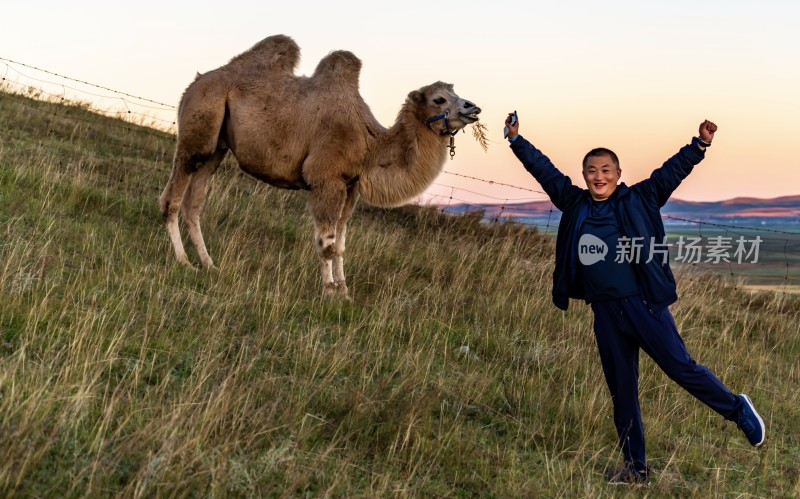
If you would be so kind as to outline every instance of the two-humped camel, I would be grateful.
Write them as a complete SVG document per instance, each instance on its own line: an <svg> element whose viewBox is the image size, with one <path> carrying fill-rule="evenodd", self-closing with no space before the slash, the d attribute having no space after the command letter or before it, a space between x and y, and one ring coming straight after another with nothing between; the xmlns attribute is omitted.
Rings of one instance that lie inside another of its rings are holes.
<svg viewBox="0 0 800 499"><path fill-rule="evenodd" d="M316 249L319 257L324 295L348 296L343 266L346 226L360 194L369 204L385 207L401 205L423 192L439 174L445 161L450 134L478 120L479 107L453 93L453 85L437 82L409 93L392 128L386 129L377 121L358 92L361 61L349 51L334 51L322 59L311 77L294 76L300 50L296 43L288 36L278 35L266 38L220 68L198 76L182 95L178 115L178 138L172 173L159 202L178 261L189 264L179 233L178 214L180 208L203 267L214 267L200 229L200 214L210 176L214 173L229 149L233 153L243 171L276 187L309 190L308 205L313 220Z"/></svg>

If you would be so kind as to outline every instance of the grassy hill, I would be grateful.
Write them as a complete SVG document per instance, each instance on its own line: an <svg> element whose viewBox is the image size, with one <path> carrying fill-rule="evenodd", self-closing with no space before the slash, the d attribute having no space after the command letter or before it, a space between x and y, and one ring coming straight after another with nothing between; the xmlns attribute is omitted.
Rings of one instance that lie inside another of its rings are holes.
<svg viewBox="0 0 800 499"><path fill-rule="evenodd" d="M229 159L212 181L204 216L205 239L220 271L186 269L175 261L156 202L168 176L174 137L99 116L80 106L62 106L0 92L0 487L4 495L35 496L421 496L504 497L640 495L669 496L800 495L800 304L783 294L744 294L703 275L679 275L681 300L672 308L690 351L735 390L748 392L768 424L768 441L760 452L750 447L737 429L677 387L643 354L641 364L641 398L655 480L646 490L605 486L602 471L619 463L608 395L598 360L587 306L576 302L566 315L550 304L552 249L548 240L516 226L486 226L469 217L449 217L429 209L358 209L350 225L346 265L353 302L322 301L304 194L274 189L244 176Z"/></svg>

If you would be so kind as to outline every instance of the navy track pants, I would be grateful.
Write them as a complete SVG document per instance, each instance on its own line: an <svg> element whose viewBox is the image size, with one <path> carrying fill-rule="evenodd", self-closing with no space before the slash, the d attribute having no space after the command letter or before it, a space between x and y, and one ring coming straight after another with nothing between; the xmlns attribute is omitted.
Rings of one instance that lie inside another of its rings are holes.
<svg viewBox="0 0 800 499"><path fill-rule="evenodd" d="M667 308L651 313L645 301L640 295L591 304L594 315L594 330L604 375L613 400L614 419L624 459L638 467L646 465L645 440L638 395L638 377L639 349L644 350L669 377L698 399L728 420L733 420L742 404L729 389L706 367L695 362L688 353L671 314Z"/></svg>

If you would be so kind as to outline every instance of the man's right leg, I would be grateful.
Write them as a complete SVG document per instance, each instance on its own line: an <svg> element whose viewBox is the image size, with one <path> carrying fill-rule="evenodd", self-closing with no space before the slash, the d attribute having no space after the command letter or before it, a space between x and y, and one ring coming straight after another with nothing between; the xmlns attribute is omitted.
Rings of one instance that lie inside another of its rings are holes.
<svg viewBox="0 0 800 499"><path fill-rule="evenodd" d="M757 447L763 444L766 430L763 420L756 410L749 398L745 395L735 395L706 367L695 362L689 354L668 308L652 314L640 299L626 302L626 311L635 327L642 348L659 366L667 375L690 393L728 420L735 421L752 445Z"/></svg>
<svg viewBox="0 0 800 499"><path fill-rule="evenodd" d="M693 360L687 350L669 310L665 309L652 314L637 296L625 304L626 314L630 315L642 348L668 376L693 395L728 420L734 420L743 403L707 368Z"/></svg>
<svg viewBox="0 0 800 499"><path fill-rule="evenodd" d="M594 330L604 374L612 399L614 411L614 419L624 460L638 470L646 470L646 452L643 426L638 396L638 377L639 347L637 342L625 331L627 320L622 314L621 299L592 304L594 315Z"/></svg>

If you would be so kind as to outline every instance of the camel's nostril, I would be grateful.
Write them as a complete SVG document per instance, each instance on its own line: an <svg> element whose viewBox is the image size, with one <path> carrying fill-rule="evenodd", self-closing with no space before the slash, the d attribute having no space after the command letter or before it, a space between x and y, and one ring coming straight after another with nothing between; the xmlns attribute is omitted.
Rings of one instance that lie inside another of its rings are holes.
<svg viewBox="0 0 800 499"><path fill-rule="evenodd" d="M465 105L464 103L465 108L469 109L470 108L475 107L475 104L469 101L465 101Z"/></svg>

